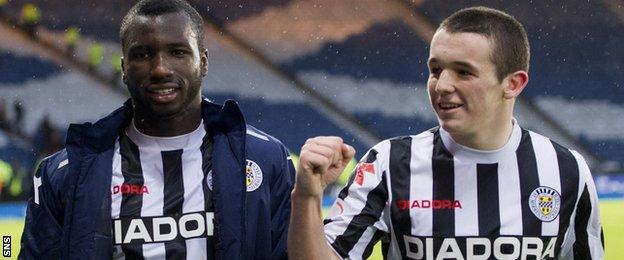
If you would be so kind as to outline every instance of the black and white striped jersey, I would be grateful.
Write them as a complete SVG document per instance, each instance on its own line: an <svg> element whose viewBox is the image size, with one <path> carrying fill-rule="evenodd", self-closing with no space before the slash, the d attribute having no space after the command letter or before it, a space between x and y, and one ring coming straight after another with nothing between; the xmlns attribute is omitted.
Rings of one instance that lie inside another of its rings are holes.
<svg viewBox="0 0 624 260"><path fill-rule="evenodd" d="M111 212L114 249L114 259L214 259L214 211L210 183L211 157L212 143L202 122L196 130L184 135L173 137L156 137L144 135L138 131L133 122L120 137L116 145L113 160L111 190Z"/></svg>
<svg viewBox="0 0 624 260"><path fill-rule="evenodd" d="M507 144L496 151L478 151L455 143L447 132L438 127L415 136L401 137L383 141L367 152L354 171L348 184L340 193L325 222L326 240L341 257L352 259L368 258L375 243L381 239L384 257L388 259L555 259L602 259L604 252L595 187L588 167L582 156L538 134L521 128L514 122L513 132Z"/></svg>

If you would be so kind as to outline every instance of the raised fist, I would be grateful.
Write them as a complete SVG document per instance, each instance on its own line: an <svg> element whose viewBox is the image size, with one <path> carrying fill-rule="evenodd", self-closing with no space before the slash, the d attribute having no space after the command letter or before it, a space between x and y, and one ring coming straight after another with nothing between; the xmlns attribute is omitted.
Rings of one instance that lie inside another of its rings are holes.
<svg viewBox="0 0 624 260"><path fill-rule="evenodd" d="M323 194L323 190L330 184L335 182L346 166L355 154L354 148L349 145L343 143L343 141L340 137L328 136L322 136L308 139L301 149L298 169L296 178L295 191L298 195L321 198Z"/></svg>

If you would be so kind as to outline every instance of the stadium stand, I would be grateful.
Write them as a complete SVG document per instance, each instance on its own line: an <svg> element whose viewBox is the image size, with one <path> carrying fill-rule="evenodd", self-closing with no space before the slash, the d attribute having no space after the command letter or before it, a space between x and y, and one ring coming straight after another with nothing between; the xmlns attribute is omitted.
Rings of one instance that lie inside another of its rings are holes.
<svg viewBox="0 0 624 260"><path fill-rule="evenodd" d="M38 79L44 79L59 72L59 68L55 65L35 57L21 57L5 50L0 49L0 69L3 75L0 79L0 85L7 84L22 84L29 80Z"/></svg>

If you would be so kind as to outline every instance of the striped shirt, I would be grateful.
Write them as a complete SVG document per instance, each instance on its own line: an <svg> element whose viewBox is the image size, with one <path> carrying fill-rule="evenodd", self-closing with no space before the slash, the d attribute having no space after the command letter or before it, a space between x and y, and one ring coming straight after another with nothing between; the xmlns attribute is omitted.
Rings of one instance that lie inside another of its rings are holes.
<svg viewBox="0 0 624 260"><path fill-rule="evenodd" d="M569 150L543 136L521 128L515 123L508 143L496 151L479 151L457 144L442 128L435 128L415 136L400 137L382 141L367 152L354 171L348 184L340 193L325 222L326 240L341 257L360 260L369 256L375 243L381 240L384 258L391 259L552 259L559 257L566 259L602 259L604 252L595 187L587 164L577 152Z"/></svg>
<svg viewBox="0 0 624 260"><path fill-rule="evenodd" d="M120 137L116 145L113 160L113 170L111 186L111 215L113 226L114 259L214 259L214 210L210 185L211 156L212 144L202 122L196 130L184 135L173 137L156 137L144 135L138 131L133 122Z"/></svg>

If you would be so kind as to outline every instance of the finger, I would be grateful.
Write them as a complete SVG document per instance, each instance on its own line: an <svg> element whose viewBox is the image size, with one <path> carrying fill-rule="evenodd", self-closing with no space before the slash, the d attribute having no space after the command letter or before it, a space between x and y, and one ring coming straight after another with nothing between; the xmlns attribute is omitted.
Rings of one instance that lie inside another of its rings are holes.
<svg viewBox="0 0 624 260"><path fill-rule="evenodd" d="M343 144L342 147L342 153L343 159L345 164L352 160L355 155L356 152L354 148L351 146L347 144Z"/></svg>
<svg viewBox="0 0 624 260"><path fill-rule="evenodd" d="M317 137L312 139L311 142L315 143L315 144L328 147L335 150L339 152L341 148L340 148L343 143L343 142L342 138L335 136L320 136L322 137Z"/></svg>
<svg viewBox="0 0 624 260"><path fill-rule="evenodd" d="M311 149L317 149L324 154L331 158L331 165L341 165L343 161L341 149L342 142L343 144L342 138L333 136L322 136L306 140L306 145ZM319 148L321 147L325 147L325 149Z"/></svg>
<svg viewBox="0 0 624 260"><path fill-rule="evenodd" d="M300 155L300 161L299 165L304 172L311 173L319 173L321 174L325 173L331 164L331 159L326 156L325 155L308 150L302 150L302 153Z"/></svg>

